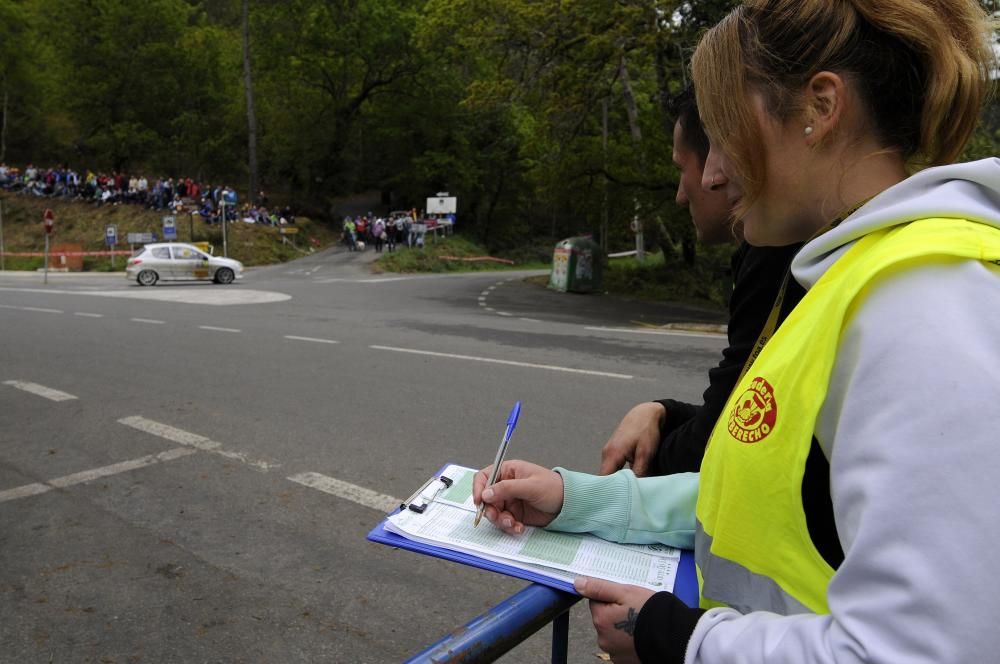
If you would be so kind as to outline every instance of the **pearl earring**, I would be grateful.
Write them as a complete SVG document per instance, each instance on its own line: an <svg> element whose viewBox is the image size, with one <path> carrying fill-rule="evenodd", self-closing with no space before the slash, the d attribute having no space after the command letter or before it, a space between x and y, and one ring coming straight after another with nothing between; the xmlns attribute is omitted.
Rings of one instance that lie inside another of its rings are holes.
<svg viewBox="0 0 1000 664"><path fill-rule="evenodd" d="M815 129L811 126L807 126L804 131L805 135L807 136L812 134L814 130Z"/></svg>

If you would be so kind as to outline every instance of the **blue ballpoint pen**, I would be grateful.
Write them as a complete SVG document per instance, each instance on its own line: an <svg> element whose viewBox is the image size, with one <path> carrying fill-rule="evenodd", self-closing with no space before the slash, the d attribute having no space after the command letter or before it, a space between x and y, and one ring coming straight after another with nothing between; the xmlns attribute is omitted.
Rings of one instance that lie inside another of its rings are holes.
<svg viewBox="0 0 1000 664"><path fill-rule="evenodd" d="M507 420L505 431L501 440L495 459L491 475L488 482L487 487L491 486L496 482L501 464L505 455L508 444L518 421L521 407L521 402L517 401L513 407ZM481 502L477 510L474 522L474 527L477 527L482 517L485 507L485 502Z"/></svg>

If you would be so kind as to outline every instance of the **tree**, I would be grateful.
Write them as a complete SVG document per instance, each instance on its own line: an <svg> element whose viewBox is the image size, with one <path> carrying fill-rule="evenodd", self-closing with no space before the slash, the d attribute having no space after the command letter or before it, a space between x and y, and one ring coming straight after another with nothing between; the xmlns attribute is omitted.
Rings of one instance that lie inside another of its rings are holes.
<svg viewBox="0 0 1000 664"><path fill-rule="evenodd" d="M260 191L257 156L257 127L254 103L250 51L250 17L249 0L242 0L242 32L243 54L243 67L248 129L248 151L249 183L248 198L252 203L256 203Z"/></svg>

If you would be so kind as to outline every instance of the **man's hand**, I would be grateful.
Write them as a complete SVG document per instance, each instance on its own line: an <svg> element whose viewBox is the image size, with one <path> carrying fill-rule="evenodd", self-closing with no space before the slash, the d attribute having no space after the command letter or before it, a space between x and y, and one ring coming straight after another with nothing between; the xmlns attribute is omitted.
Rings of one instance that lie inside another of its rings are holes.
<svg viewBox="0 0 1000 664"><path fill-rule="evenodd" d="M485 517L509 534L521 534L526 526L546 526L560 513L563 503L563 483L561 475L549 469L523 461L503 461L500 474L492 487L486 488L493 465L476 472L473 485L473 499L475 504L486 502Z"/></svg>
<svg viewBox="0 0 1000 664"><path fill-rule="evenodd" d="M634 638L635 628L640 610L654 592L637 586L619 584L604 580L579 576L574 583L577 592L589 599L592 621L597 632L598 646L610 655L613 662L617 664L638 664L639 660L635 647Z"/></svg>
<svg viewBox="0 0 1000 664"><path fill-rule="evenodd" d="M646 402L636 406L627 413L602 449L599 475L612 474L629 463L636 476L642 477L648 474L650 465L657 452L660 442L660 424L668 414L662 404L655 402Z"/></svg>

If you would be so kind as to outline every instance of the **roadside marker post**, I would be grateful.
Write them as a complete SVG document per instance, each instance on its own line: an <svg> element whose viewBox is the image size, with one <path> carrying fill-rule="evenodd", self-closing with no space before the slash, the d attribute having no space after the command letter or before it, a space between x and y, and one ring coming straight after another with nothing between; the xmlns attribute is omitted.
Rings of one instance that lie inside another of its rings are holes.
<svg viewBox="0 0 1000 664"><path fill-rule="evenodd" d="M49 265L49 237L53 231L54 221L54 214L51 209L45 209L43 216L43 221L45 232L45 241L44 270L43 283L47 286L47 281Z"/></svg>
<svg viewBox="0 0 1000 664"><path fill-rule="evenodd" d="M111 250L111 267L114 271L115 263L115 258L114 249L117 243L117 226L114 224L107 224L105 231L105 238L107 245Z"/></svg>

